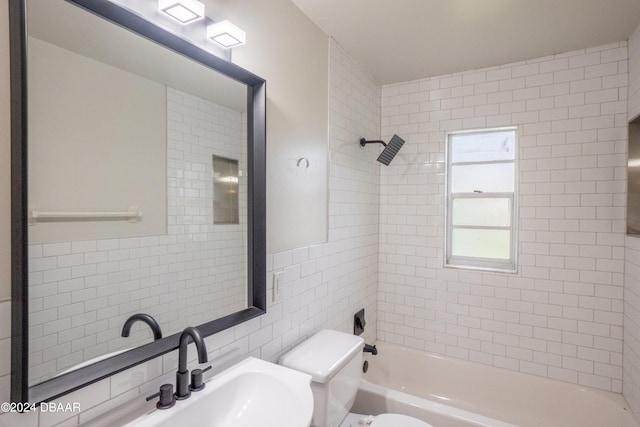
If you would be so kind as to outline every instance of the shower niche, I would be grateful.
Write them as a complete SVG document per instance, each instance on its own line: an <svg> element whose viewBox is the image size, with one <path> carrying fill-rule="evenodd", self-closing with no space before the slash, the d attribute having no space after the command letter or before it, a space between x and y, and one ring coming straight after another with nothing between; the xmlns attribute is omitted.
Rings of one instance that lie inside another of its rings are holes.
<svg viewBox="0 0 640 427"><path fill-rule="evenodd" d="M628 176L627 197L627 235L640 236L640 115L629 123L628 134L628 165L627 172Z"/></svg>
<svg viewBox="0 0 640 427"><path fill-rule="evenodd" d="M214 224L239 224L239 183L240 173L238 160L213 155L213 216Z"/></svg>

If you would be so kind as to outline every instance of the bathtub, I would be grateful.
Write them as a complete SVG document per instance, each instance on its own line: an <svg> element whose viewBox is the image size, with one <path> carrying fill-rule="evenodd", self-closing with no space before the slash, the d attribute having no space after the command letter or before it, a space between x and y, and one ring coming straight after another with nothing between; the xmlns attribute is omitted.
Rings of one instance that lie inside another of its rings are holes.
<svg viewBox="0 0 640 427"><path fill-rule="evenodd" d="M404 348L393 344L377 342L378 356L365 355L368 366L353 407L353 412L375 415L386 412L402 413L421 419L437 427L640 427L622 395L588 388L568 383Z"/></svg>

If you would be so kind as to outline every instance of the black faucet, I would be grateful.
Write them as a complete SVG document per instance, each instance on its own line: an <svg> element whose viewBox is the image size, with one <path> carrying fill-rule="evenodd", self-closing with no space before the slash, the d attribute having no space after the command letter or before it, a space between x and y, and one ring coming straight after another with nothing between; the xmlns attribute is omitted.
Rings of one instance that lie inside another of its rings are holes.
<svg viewBox="0 0 640 427"><path fill-rule="evenodd" d="M191 327L186 327L180 336L179 341L179 351L178 370L176 373L176 388L175 397L179 400L187 399L191 393L189 386L189 372L187 368L187 359L189 339L190 337L195 344L197 351L199 363L206 363L208 360L206 346L204 341L198 329Z"/></svg>
<svg viewBox="0 0 640 427"><path fill-rule="evenodd" d="M374 356L378 354L378 349L377 351L376 345L372 345L368 344L365 343L364 347L363 352L368 352L373 354Z"/></svg>
<svg viewBox="0 0 640 427"><path fill-rule="evenodd" d="M154 337L154 341L162 338L162 334L161 329L159 325L155 319L151 316L147 314L142 313L138 313L131 316L127 319L123 327L121 334L122 337L129 337L132 326L136 321L141 321L147 324L151 329L153 333Z"/></svg>

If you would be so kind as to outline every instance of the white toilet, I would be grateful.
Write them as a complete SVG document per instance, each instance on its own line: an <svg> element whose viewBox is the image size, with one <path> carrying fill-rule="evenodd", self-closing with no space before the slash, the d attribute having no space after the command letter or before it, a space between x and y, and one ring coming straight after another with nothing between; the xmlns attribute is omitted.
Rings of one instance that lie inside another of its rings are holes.
<svg viewBox="0 0 640 427"><path fill-rule="evenodd" d="M397 414L382 414L374 417L349 413L354 402L361 378L362 360L364 342L361 337L331 330L322 330L281 357L279 363L283 366L303 372L312 376L311 386L314 398L314 409L311 427L432 427L431 425L415 418Z"/></svg>

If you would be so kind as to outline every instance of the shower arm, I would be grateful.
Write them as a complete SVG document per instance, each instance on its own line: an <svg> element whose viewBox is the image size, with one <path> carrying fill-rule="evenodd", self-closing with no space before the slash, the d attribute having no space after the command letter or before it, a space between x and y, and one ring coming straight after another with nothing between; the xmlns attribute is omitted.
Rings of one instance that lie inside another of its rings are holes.
<svg viewBox="0 0 640 427"><path fill-rule="evenodd" d="M380 143L384 146L386 147L387 145L386 143L380 140L376 140L368 141L364 138L361 138L360 141L360 145L364 147L366 144L375 143Z"/></svg>

